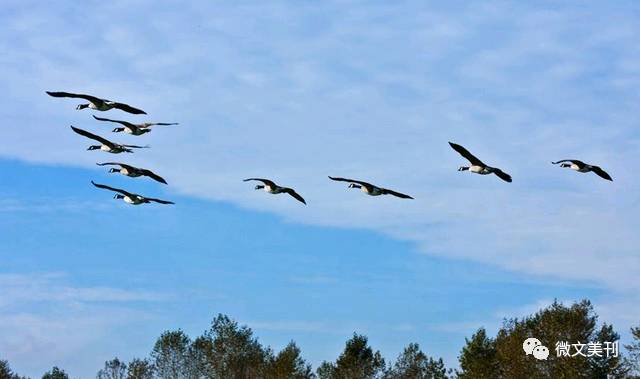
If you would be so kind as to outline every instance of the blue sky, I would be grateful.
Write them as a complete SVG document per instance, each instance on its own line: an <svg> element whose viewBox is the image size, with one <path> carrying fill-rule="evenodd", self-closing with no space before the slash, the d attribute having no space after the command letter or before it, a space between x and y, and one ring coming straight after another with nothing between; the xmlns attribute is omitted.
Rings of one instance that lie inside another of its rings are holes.
<svg viewBox="0 0 640 379"><path fill-rule="evenodd" d="M262 342L278 349L294 338L312 363L335 358L352 331L364 333L390 359L412 340L452 366L465 338L482 325L494 331L503 317L528 314L556 298L567 301L590 297L602 318L624 333L639 322L639 186L632 165L640 146L637 109L640 68L638 5L627 1L601 4L535 2L468 4L464 2L233 2L88 2L77 4L8 1L0 7L0 90L0 112L5 126L0 154L0 354L20 373L36 377L56 363L76 377L92 377L105 359L145 356L162 330L179 327L194 335L202 332L216 313L224 313L252 327ZM110 134L110 128L75 110L76 101L48 98L44 90L86 92L146 109L148 118L112 111L100 115L116 119L180 122L178 127L160 128L141 138ZM169 181L169 186L107 174L93 163L114 158L104 153L85 151L89 142L69 130L71 124L121 141L150 143L153 148L120 159L155 170ZM446 142L460 142L488 163L497 165L514 176L513 184L455 171L463 161ZM112 200L110 193L90 187L90 179L177 202L176 206L131 207ZM416 201L368 197L325 179L329 175L360 178L413 195ZM268 177L297 189L310 203L305 207L285 196L268 196L240 180L252 176ZM614 177L614 183L550 166L550 160L577 158L600 165Z"/></svg>

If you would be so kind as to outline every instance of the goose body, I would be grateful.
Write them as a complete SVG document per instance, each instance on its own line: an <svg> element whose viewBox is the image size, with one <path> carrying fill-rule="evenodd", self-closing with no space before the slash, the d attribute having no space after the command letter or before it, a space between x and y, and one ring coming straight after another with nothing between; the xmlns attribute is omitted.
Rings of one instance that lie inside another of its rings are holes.
<svg viewBox="0 0 640 379"><path fill-rule="evenodd" d="M114 199L120 199L129 204L134 205L146 204L148 203L155 202L161 204L174 204L173 202L147 197L137 194L131 193L127 191L120 189L101 184L98 184L92 181L91 182L95 187L108 190L115 192Z"/></svg>
<svg viewBox="0 0 640 379"><path fill-rule="evenodd" d="M99 111L107 111L113 109L118 109L133 114L147 114L144 111L133 107L126 104L99 98L91 95L79 94L64 92L59 92L45 91L49 96L56 97L76 98L80 98L88 101L88 103L80 104L76 107L77 110L81 110L87 108Z"/></svg>
<svg viewBox="0 0 640 379"><path fill-rule="evenodd" d="M86 150L99 150L115 154L124 153L122 152L133 153L133 148L147 148L150 146L125 145L112 142L104 138L91 133L82 129L71 126L71 127L74 132L83 136L94 140L100 142L100 145L92 145Z"/></svg>
<svg viewBox="0 0 640 379"><path fill-rule="evenodd" d="M449 142L449 145L462 156L470 162L470 166L461 166L457 171L467 171L481 175L485 175L494 174L503 180L507 182L512 182L511 176L498 168L489 166L485 164L466 149L462 146L451 142Z"/></svg>
<svg viewBox="0 0 640 379"><path fill-rule="evenodd" d="M136 167L122 163L114 162L107 162L105 163L95 163L99 166L120 166L120 168L113 168L109 169L109 173L119 173L126 176L134 178L144 176L148 177L163 184L167 184L166 180L149 170L141 168Z"/></svg>
<svg viewBox="0 0 640 379"><path fill-rule="evenodd" d="M579 160L571 159L566 159L551 163L555 165L559 163L561 168L568 168L573 170L579 172L583 173L592 172L606 180L613 181L610 175L598 166L587 164Z"/></svg>
<svg viewBox="0 0 640 379"><path fill-rule="evenodd" d="M414 199L411 196L388 189L376 186L370 183L362 181L344 178L337 177L333 177L329 176L329 179L336 181L348 182L349 184L348 188L355 188L360 189L364 193L370 196L390 195L405 199Z"/></svg>
<svg viewBox="0 0 640 379"><path fill-rule="evenodd" d="M263 184L255 186L255 190L263 190L268 193L273 194L277 194L286 193L306 205L306 201L294 190L292 188L279 186L272 181L268 179L256 178L249 178L242 180L246 182L249 181L259 181L263 183Z"/></svg>
<svg viewBox="0 0 640 379"><path fill-rule="evenodd" d="M118 120L114 120L106 118L101 118L94 115L94 119L101 121L111 122L116 123L123 125L122 127L118 127L111 130L114 132L124 132L132 135L139 136L152 131L151 127L158 125L164 126L171 125L176 125L179 123L166 123L152 122L148 122L137 124L131 123L126 121Z"/></svg>

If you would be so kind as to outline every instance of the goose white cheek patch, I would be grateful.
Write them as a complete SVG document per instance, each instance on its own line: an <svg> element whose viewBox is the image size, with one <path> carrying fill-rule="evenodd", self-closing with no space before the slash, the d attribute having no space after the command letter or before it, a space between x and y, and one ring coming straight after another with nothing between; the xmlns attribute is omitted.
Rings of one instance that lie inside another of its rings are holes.
<svg viewBox="0 0 640 379"><path fill-rule="evenodd" d="M542 345L540 341L538 339L534 338L527 338L523 343L523 349L527 355L529 355L533 353L534 349L538 346Z"/></svg>

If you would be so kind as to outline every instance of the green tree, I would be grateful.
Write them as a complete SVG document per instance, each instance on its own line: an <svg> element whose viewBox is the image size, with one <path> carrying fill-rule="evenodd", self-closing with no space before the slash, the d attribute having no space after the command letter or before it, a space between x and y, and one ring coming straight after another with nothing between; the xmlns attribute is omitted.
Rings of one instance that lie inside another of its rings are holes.
<svg viewBox="0 0 640 379"><path fill-rule="evenodd" d="M240 326L234 321L225 315L219 314L212 322L211 328L199 342L197 354L200 358L205 357L207 370L211 373L211 378L238 379L255 378L263 376L266 360L268 354L253 335L252 330L246 326Z"/></svg>
<svg viewBox="0 0 640 379"><path fill-rule="evenodd" d="M145 360L137 359L133 359L129 364L127 370L126 379L153 379L154 375L154 368L152 364L148 360L144 359Z"/></svg>
<svg viewBox="0 0 640 379"><path fill-rule="evenodd" d="M282 350L275 356L269 354L265 377L267 379L310 379L315 377L310 366L301 356L301 352L294 342L292 341Z"/></svg>
<svg viewBox="0 0 640 379"><path fill-rule="evenodd" d="M549 306L530 316L505 320L494 341L488 338L485 331L481 329L472 339L467 341L460 357L460 366L462 370L458 373L458 378L527 378L536 379L541 378L573 379L586 378L592 379L608 378L625 378L628 370L623 358L587 356L587 347L589 342L615 342L619 337L610 325L604 324L600 329L596 329L597 317L590 302L584 300L568 307L556 301ZM524 354L522 347L524 340L533 336L540 340L542 344L548 348L550 354L546 360L538 360L534 356ZM575 347L571 352L572 357L558 356L555 351L556 343L566 342L570 345L580 343L584 344L583 355L576 355Z"/></svg>
<svg viewBox="0 0 640 379"><path fill-rule="evenodd" d="M213 345L213 340L206 335L197 337L192 343L190 347L189 356L191 369L198 377L217 378L214 368Z"/></svg>
<svg viewBox="0 0 640 379"><path fill-rule="evenodd" d="M593 357L589 360L591 365L592 377L600 379L619 379L628 378L631 368L628 361L624 360L623 357L618 354L618 356L603 354L603 357ZM602 343L609 342L618 341L620 337L619 334L614 331L612 325L604 323L596 335L595 340Z"/></svg>
<svg viewBox="0 0 640 379"><path fill-rule="evenodd" d="M69 379L68 375L65 371L54 366L51 371L48 372L44 374L42 379Z"/></svg>
<svg viewBox="0 0 640 379"><path fill-rule="evenodd" d="M27 379L24 377L22 377L12 371L8 362L8 361L4 360L0 360L0 379Z"/></svg>
<svg viewBox="0 0 640 379"><path fill-rule="evenodd" d="M112 360L105 362L104 368L97 372L97 379L126 379L127 365L116 357Z"/></svg>
<svg viewBox="0 0 640 379"><path fill-rule="evenodd" d="M501 372L506 378L517 377L571 379L582 378L595 378L590 360L583 356L567 357L558 357L554 352L556 343L563 341L570 343L585 343L596 340L595 328L597 323L597 317L590 302L585 300L567 307L555 300L550 306L539 311L533 315L519 319L511 319L506 321L496 337L496 343L498 359ZM551 350L547 360L538 360L531 355L524 354L522 348L523 341L530 337L535 337Z"/></svg>
<svg viewBox="0 0 640 379"><path fill-rule="evenodd" d="M462 350L459 360L461 371L457 371L457 377L461 379L491 379L499 377L498 363L496 353L496 349L495 340L488 338L484 328L480 328L470 339L465 339L466 343Z"/></svg>
<svg viewBox="0 0 640 379"><path fill-rule="evenodd" d="M368 340L366 336L360 335L354 333L353 337L346 342L345 350L338 358L335 363L323 362L317 371L319 379L373 379L382 377L385 367L385 363L379 351L374 352L372 348L368 345Z"/></svg>
<svg viewBox="0 0 640 379"><path fill-rule="evenodd" d="M190 370L189 364L190 364L189 356L190 350L190 339L182 330L164 332L157 340L152 351L151 355L157 376L161 379L178 379L189 378Z"/></svg>
<svg viewBox="0 0 640 379"><path fill-rule="evenodd" d="M631 328L631 332L633 340L631 344L625 346L629 353L628 362L631 372L635 375L634 378L640 378L640 326Z"/></svg>
<svg viewBox="0 0 640 379"><path fill-rule="evenodd" d="M399 356L395 363L385 374L384 379L447 379L446 369L441 358L437 361L423 353L420 349L418 343L410 343Z"/></svg>

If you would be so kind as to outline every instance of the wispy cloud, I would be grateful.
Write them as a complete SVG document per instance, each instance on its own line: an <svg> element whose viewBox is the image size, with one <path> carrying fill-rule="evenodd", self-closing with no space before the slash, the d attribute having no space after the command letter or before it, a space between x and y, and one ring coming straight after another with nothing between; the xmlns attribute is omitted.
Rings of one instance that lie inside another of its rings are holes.
<svg viewBox="0 0 640 379"><path fill-rule="evenodd" d="M105 211L113 208L113 205L108 203L91 201L85 201L74 198L61 199L59 198L41 198L39 199L32 199L28 202L16 199L4 199L0 200L0 213L27 212L40 213L63 212Z"/></svg>
<svg viewBox="0 0 640 379"><path fill-rule="evenodd" d="M77 286L69 284L66 275L61 273L17 274L2 273L0 279L0 333L3 337L0 341L0 352L4 358L21 364L21 368L27 372L44 372L52 362L68 361L99 341L103 341L117 327L144 322L156 316L146 311L141 311L134 304L142 302L156 302L170 300L170 295L144 290L136 290L108 287L95 287ZM93 365L100 362L92 357Z"/></svg>
<svg viewBox="0 0 640 379"><path fill-rule="evenodd" d="M200 3L165 18L162 8L149 24L100 22L121 9L118 2L94 11L92 22L83 21L83 33L59 23L56 49L33 27L51 19L53 10L19 10L16 18L4 26L6 48L13 53L2 64L8 71L3 84L21 95L11 102L19 109L23 99L38 108L32 115L7 114L22 124L19 134L7 133L9 141L0 154L34 161L78 165L93 164L94 157L78 147L84 142L63 131L70 119L100 129L83 114L73 110L73 101L46 98L41 90L61 88L97 93L145 107L156 118L182 121L181 127L153 132L151 145L183 145L179 150L152 150L143 158L172 179L173 188L185 194L232 202L248 208L276 212L293 221L330 226L368 228L418 243L426 253L470 259L524 272L591 281L615 288L640 274L640 258L633 252L640 241L630 226L638 223L635 174L623 164L631 159L640 138L634 128L635 113L628 101L633 94L615 84L638 75L631 62L639 53L632 37L637 25L623 13L608 9L615 23L605 23L586 12L501 5L473 5L463 9L427 8L412 3L406 7L339 5L289 7L257 4L210 9ZM486 161L503 167L516 177L511 186L492 178L468 177L453 171L462 160L445 144L450 139L464 144ZM327 174L359 177L413 194L416 202L365 198L325 179ZM239 180L252 175L268 176L298 189L311 203L305 210L284 198L263 199ZM549 160L574 156L600 164L614 174L615 183L603 183L595 177L552 168ZM105 73L91 74L95 60L108 62ZM129 18L146 9L147 2L126 10ZM175 29L175 24L186 19L192 27ZM95 44L90 36L100 36L103 45ZM251 32L269 30L270 38ZM158 39L149 40L146 31L152 31ZM52 151L43 144L60 146ZM502 33L488 25L500 25Z"/></svg>

